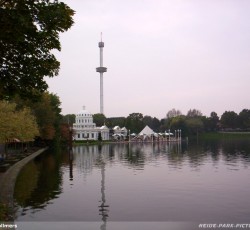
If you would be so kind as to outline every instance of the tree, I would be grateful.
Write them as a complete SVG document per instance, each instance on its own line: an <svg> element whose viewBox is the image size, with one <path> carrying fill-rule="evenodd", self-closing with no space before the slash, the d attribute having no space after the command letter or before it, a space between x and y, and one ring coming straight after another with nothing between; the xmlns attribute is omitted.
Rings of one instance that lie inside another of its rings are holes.
<svg viewBox="0 0 250 230"><path fill-rule="evenodd" d="M201 111L194 109L190 109L187 113L187 117L201 117L202 115Z"/></svg>
<svg viewBox="0 0 250 230"><path fill-rule="evenodd" d="M40 133L40 137L43 139L50 140L54 139L56 135L59 131L59 126L61 117L59 111L61 111L60 107L61 103L59 99L56 95L46 92L42 94L42 96L41 101L36 103L31 103L30 106L32 109L36 117L39 128Z"/></svg>
<svg viewBox="0 0 250 230"><path fill-rule="evenodd" d="M244 129L249 129L250 127L250 110L246 109L243 109L239 114L238 119L239 117L239 123L241 128Z"/></svg>
<svg viewBox="0 0 250 230"><path fill-rule="evenodd" d="M166 113L166 118L169 119L173 117L179 116L182 115L181 111L179 110L177 110L173 108L172 110L168 111L167 115Z"/></svg>
<svg viewBox="0 0 250 230"><path fill-rule="evenodd" d="M148 126L156 132L159 132L160 128L160 124L161 126L159 119L158 120L155 116L154 118L150 116L146 115L147 116L144 116L142 120L143 120L144 126L148 125Z"/></svg>
<svg viewBox="0 0 250 230"><path fill-rule="evenodd" d="M9 98L18 93L22 97L28 97L37 93L43 92L49 87L44 79L45 76L52 77L58 75L59 67L60 63L56 59L54 55L51 51L55 49L60 51L59 33L68 30L73 24L73 18L74 11L65 4L56 0L10 0L8 1L0 0L0 98Z"/></svg>
<svg viewBox="0 0 250 230"><path fill-rule="evenodd" d="M130 130L132 134L134 131L135 133L139 133L144 127L143 118L143 114L139 113L133 113L129 114L129 115L126 120L126 128Z"/></svg>
<svg viewBox="0 0 250 230"><path fill-rule="evenodd" d="M39 100L39 101L34 102L31 100L27 99L23 99L18 96L14 96L16 97L12 99L17 104L19 109L21 109L25 107L29 107L36 118L39 130L39 134L42 139L51 140L55 138L57 134L59 134L60 129L61 113L60 115L61 110L60 106L61 104L60 100L58 96L54 94L46 92L44 92L41 96Z"/></svg>
<svg viewBox="0 0 250 230"><path fill-rule="evenodd" d="M67 114L62 116L62 121L61 122L65 124L68 124L72 126L73 124L74 122L75 124L75 114Z"/></svg>
<svg viewBox="0 0 250 230"><path fill-rule="evenodd" d="M16 105L15 103L11 103L4 101L0 101L0 143L3 143L8 139L16 138L22 141L29 141L33 140L35 136L39 135L39 133L35 117L32 114L29 108L23 108L22 110L18 110L16 109Z"/></svg>
<svg viewBox="0 0 250 230"><path fill-rule="evenodd" d="M230 129L234 129L239 127L239 123L238 114L233 111L226 111L222 114L221 119L221 123L222 127L228 129L228 128Z"/></svg>
<svg viewBox="0 0 250 230"><path fill-rule="evenodd" d="M124 117L110 117L112 118L107 118L106 121L106 125L108 125L110 127L116 127L114 126L124 127L126 123L126 118Z"/></svg>
<svg viewBox="0 0 250 230"><path fill-rule="evenodd" d="M96 114L94 114L93 117L93 122L97 125L95 126L99 126L99 127L104 125L104 124L106 120L106 118L104 114L100 113Z"/></svg>
<svg viewBox="0 0 250 230"><path fill-rule="evenodd" d="M102 136L100 131L98 134L98 141L102 142L100 141L102 141Z"/></svg>
<svg viewBox="0 0 250 230"><path fill-rule="evenodd" d="M186 120L186 116L182 115L178 116L177 116L170 119L170 121L168 129L172 130L172 131L180 129L181 131L182 129L182 135L186 135L187 133L187 127Z"/></svg>
<svg viewBox="0 0 250 230"><path fill-rule="evenodd" d="M218 128L219 118L216 112L211 112L210 117L206 118L204 118L204 122L205 128L207 131L216 131Z"/></svg>
<svg viewBox="0 0 250 230"><path fill-rule="evenodd" d="M198 133L202 131L204 126L203 122L201 118L202 117L190 117L186 119L186 124L189 134L196 134L198 137Z"/></svg>

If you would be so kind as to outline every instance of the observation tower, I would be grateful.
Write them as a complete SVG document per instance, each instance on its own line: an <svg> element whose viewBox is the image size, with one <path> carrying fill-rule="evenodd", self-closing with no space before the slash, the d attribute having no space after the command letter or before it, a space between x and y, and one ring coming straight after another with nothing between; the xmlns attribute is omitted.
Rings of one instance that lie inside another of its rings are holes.
<svg viewBox="0 0 250 230"><path fill-rule="evenodd" d="M101 35L101 40L98 44L98 45L100 49L100 67L97 67L95 71L100 73L100 113L103 114L104 114L103 97L103 73L108 71L106 67L103 67L103 52L104 42L102 42L102 32Z"/></svg>

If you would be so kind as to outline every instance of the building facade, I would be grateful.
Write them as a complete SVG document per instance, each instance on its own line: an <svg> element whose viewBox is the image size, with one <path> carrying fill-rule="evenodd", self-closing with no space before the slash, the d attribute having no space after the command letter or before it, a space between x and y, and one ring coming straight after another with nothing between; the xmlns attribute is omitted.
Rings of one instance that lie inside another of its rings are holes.
<svg viewBox="0 0 250 230"><path fill-rule="evenodd" d="M96 127L96 125L93 121L93 117L91 113L90 112L86 110L85 106L83 106L83 109L76 114L76 117L74 125L73 123L74 136L74 140L98 140L101 135L101 137L102 140L109 140L109 128L105 125L104 125L101 127Z"/></svg>

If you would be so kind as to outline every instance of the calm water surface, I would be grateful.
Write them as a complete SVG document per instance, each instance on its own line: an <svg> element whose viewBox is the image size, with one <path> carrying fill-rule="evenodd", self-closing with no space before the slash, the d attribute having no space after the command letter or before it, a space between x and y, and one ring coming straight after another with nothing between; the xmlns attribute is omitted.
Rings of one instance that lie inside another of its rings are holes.
<svg viewBox="0 0 250 230"><path fill-rule="evenodd" d="M237 222L241 223L250 222L250 201L249 197L250 191L250 141L215 141L211 142L174 144L165 143L155 144L108 144L100 146L83 146L73 147L73 154L65 153L48 152L28 164L19 175L15 190L15 199L17 208L16 221L102 221L106 222L119 221L165 221L174 222L178 221L199 222Z"/></svg>

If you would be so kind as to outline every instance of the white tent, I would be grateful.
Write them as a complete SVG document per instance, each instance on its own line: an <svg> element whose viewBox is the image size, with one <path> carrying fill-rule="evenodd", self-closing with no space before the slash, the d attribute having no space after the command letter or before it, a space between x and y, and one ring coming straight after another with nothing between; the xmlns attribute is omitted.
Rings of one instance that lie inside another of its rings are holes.
<svg viewBox="0 0 250 230"><path fill-rule="evenodd" d="M146 126L145 127L145 128L138 134L142 136L143 135L150 136L154 134L154 132L150 127Z"/></svg>

